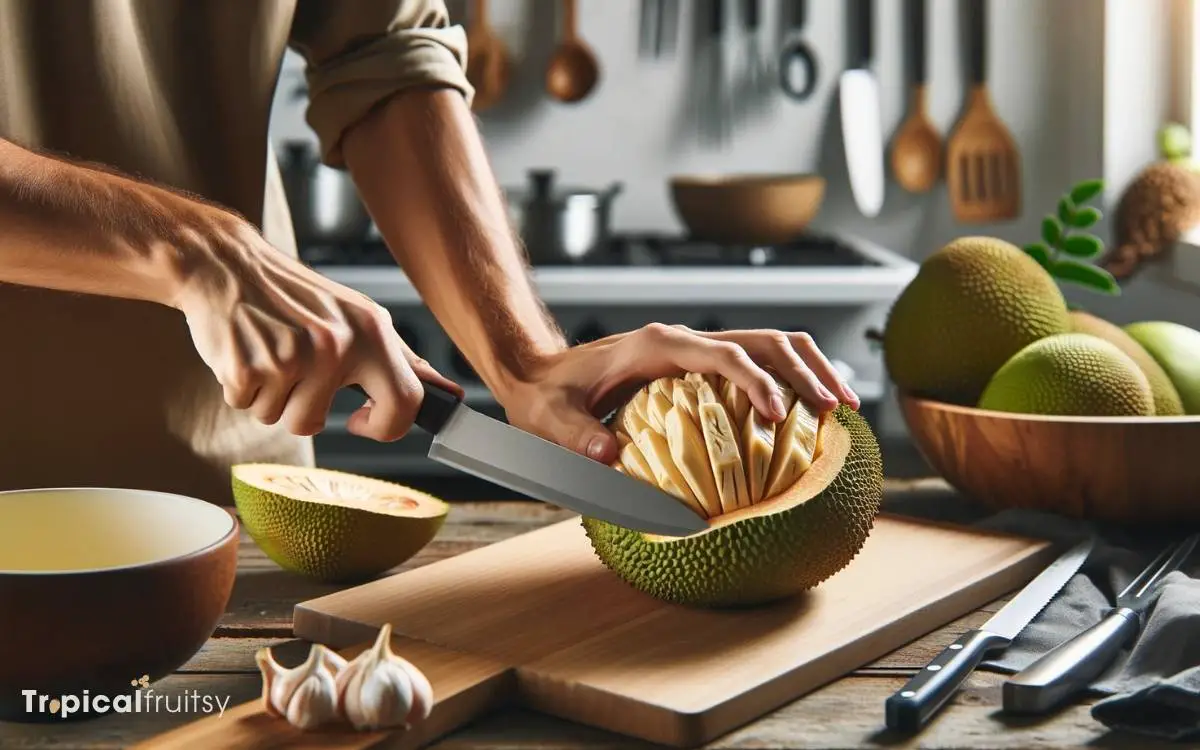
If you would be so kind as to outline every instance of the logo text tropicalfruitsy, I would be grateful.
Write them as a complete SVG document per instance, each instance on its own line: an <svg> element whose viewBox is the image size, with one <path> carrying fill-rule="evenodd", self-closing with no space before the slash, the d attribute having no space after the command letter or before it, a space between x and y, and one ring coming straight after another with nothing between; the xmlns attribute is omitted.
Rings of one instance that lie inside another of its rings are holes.
<svg viewBox="0 0 1200 750"><path fill-rule="evenodd" d="M85 690L78 694L47 695L32 689L21 690L24 701L24 709L27 714L45 714L65 719L78 714L138 713L154 713L217 714L223 716L231 700L230 696L218 696L205 694L193 689L169 694L156 693L149 685L149 676L144 675L129 682L135 691L114 695L98 694Z"/></svg>

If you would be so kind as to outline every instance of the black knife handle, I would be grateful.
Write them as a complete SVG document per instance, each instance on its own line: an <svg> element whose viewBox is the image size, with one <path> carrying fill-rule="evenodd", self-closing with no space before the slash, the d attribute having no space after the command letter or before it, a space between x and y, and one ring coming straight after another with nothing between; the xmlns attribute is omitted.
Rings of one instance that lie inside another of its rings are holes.
<svg viewBox="0 0 1200 750"><path fill-rule="evenodd" d="M1017 714L1041 714L1051 710L1085 689L1111 665L1121 650L1133 641L1141 629L1140 617L1134 610L1122 607L1112 612L1094 626L1074 636L1041 657L1034 663L1005 682L1002 688L1004 711Z"/></svg>
<svg viewBox="0 0 1200 750"><path fill-rule="evenodd" d="M927 10L925 0L906 0L906 11L905 15L906 33L909 41L906 49L907 65L912 84L921 85L927 83L926 42Z"/></svg>
<svg viewBox="0 0 1200 750"><path fill-rule="evenodd" d="M710 33L714 39L721 39L724 28L724 0L710 0Z"/></svg>
<svg viewBox="0 0 1200 750"><path fill-rule="evenodd" d="M887 699L885 706L886 725L890 729L905 732L916 732L939 710L991 650L1009 645L1009 639L986 631L972 630L965 633L935 657L923 670L913 677L898 691Z"/></svg>
<svg viewBox="0 0 1200 750"><path fill-rule="evenodd" d="M849 39L850 43L849 67L853 69L864 69L869 68L873 55L873 40L874 0L856 0L850 4L851 8L849 22L850 30Z"/></svg>
<svg viewBox="0 0 1200 750"><path fill-rule="evenodd" d="M743 22L746 29L751 32L757 31L760 24L760 0L742 0Z"/></svg>
<svg viewBox="0 0 1200 750"><path fill-rule="evenodd" d="M806 24L808 15L807 0L793 0L791 4L790 28L792 32L798 32L802 30Z"/></svg>
<svg viewBox="0 0 1200 750"><path fill-rule="evenodd" d="M417 426L430 433L436 435L448 421L455 408L459 405L460 399L451 392L422 380L424 394L414 422ZM358 383L347 386L364 396L370 397Z"/></svg>
<svg viewBox="0 0 1200 750"><path fill-rule="evenodd" d="M986 0L966 0L961 7L965 12L965 24L966 46L968 54L967 65L969 82L973 85L982 85L986 83L987 77L987 58L986 35L985 27L988 14L988 6Z"/></svg>

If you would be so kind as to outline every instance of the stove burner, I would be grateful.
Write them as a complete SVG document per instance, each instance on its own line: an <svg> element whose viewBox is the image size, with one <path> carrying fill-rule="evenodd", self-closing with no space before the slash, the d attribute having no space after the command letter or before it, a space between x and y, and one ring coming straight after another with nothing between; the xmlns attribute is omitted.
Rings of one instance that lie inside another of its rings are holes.
<svg viewBox="0 0 1200 750"><path fill-rule="evenodd" d="M853 267L878 266L878 262L864 256L842 241L829 235L808 234L788 243L774 246L753 246L729 245L676 235L648 234L622 234L614 236L605 248L581 260L536 264L541 267L652 267L661 266L694 267ZM313 266L344 265L369 266L395 266L395 260L381 241L365 241L351 245L301 247L301 259Z"/></svg>

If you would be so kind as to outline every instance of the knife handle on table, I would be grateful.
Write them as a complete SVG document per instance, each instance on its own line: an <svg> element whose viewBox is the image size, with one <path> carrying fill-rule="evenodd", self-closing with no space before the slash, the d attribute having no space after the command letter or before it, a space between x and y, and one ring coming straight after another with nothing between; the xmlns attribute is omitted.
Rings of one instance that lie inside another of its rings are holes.
<svg viewBox="0 0 1200 750"><path fill-rule="evenodd" d="M964 634L940 653L923 669L887 700L885 706L886 723L889 729L911 732L918 730L939 710L991 650L1007 646L1011 641L999 635L979 630L971 630Z"/></svg>
<svg viewBox="0 0 1200 750"><path fill-rule="evenodd" d="M417 426L430 433L436 435L446 423L455 409L460 404L460 399L453 393L435 385L422 381L424 392L423 398L414 422ZM347 387L366 397L371 397L359 384L352 384Z"/></svg>
<svg viewBox="0 0 1200 750"><path fill-rule="evenodd" d="M1112 664L1119 652L1135 638L1140 629L1140 616L1131 609L1122 607L1115 610L1095 625L1056 647L1004 683L1002 688L1003 710L1008 713L1038 714L1050 711L1072 696L1082 691Z"/></svg>

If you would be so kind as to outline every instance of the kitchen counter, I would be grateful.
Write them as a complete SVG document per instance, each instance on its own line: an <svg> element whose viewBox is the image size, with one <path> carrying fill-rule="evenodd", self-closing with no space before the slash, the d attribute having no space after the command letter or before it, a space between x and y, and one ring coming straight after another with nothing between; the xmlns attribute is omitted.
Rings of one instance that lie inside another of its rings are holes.
<svg viewBox="0 0 1200 750"><path fill-rule="evenodd" d="M709 748L1014 748L1033 749L1100 745L1111 748L1166 749L1175 745L1109 733L1090 717L1088 705L1076 705L1045 721L1009 721L998 714L1002 676L977 671L935 721L915 738L894 737L883 728L883 701L940 650L968 628L980 625L1004 600L998 601L926 636L781 709L710 744ZM253 653L262 646L274 646L281 663L294 664L307 650L307 645L291 639L292 606L297 602L335 591L338 587L315 584L280 570L243 533L237 583L226 614L213 638L192 660L173 675L152 686L156 692L171 698L194 692L235 705L258 697L262 688ZM438 750L455 750L648 748L652 745L526 711L513 711L492 715L431 745ZM151 737L199 716L165 711L115 716L61 725L0 724L0 746L6 750L119 748ZM570 514L536 502L457 502L440 536L402 569L416 567L564 519ZM982 511L960 499L938 479L888 479L886 510L965 521L979 517Z"/></svg>

